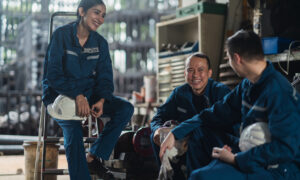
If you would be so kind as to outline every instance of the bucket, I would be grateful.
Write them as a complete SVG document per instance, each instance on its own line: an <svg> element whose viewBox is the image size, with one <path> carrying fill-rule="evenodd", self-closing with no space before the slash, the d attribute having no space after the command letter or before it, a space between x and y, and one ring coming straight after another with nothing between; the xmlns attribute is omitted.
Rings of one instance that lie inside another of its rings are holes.
<svg viewBox="0 0 300 180"><path fill-rule="evenodd" d="M148 76L144 76L144 80L145 92L145 101L148 102L155 102L156 98L156 79L154 75L150 75Z"/></svg>
<svg viewBox="0 0 300 180"><path fill-rule="evenodd" d="M23 145L24 149L25 163L25 179L28 180L33 180L34 178L35 164L36 153L37 143L36 141L24 141ZM58 164L58 157L60 144L51 143L47 143L46 150L46 154L45 167L48 168L56 169ZM42 151L42 147L41 145L40 152L40 159L38 167L38 175L37 173L38 178L36 179L40 180L41 178L41 172L40 174L41 167ZM57 179L56 175L46 175L44 180L55 180Z"/></svg>

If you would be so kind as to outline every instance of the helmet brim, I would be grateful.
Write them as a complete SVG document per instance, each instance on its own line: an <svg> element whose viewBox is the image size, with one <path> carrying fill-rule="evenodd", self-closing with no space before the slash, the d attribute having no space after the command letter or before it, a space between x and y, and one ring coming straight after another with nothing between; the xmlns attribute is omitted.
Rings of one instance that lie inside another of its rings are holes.
<svg viewBox="0 0 300 180"><path fill-rule="evenodd" d="M87 118L83 117L75 116L69 117L63 116L59 114L58 115L52 107L52 104L49 104L47 107L47 111L49 115L53 118L61 120L84 120Z"/></svg>

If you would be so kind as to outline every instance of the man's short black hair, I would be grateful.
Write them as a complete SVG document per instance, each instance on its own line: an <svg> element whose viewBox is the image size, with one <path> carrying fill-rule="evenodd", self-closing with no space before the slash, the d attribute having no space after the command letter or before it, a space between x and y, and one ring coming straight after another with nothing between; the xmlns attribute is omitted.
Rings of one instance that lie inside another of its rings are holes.
<svg viewBox="0 0 300 180"><path fill-rule="evenodd" d="M261 40L259 36L255 33L252 31L240 30L230 37L228 38L226 42L227 50L230 56L233 57L234 53L238 54L243 58L247 60L258 59L263 59L264 55Z"/></svg>
<svg viewBox="0 0 300 180"><path fill-rule="evenodd" d="M198 53L195 53L188 57L185 64L186 68L187 66L188 61L189 62L191 58L196 57L206 59L208 67L208 69L212 69L211 68L210 60L208 56L202 53L196 52Z"/></svg>

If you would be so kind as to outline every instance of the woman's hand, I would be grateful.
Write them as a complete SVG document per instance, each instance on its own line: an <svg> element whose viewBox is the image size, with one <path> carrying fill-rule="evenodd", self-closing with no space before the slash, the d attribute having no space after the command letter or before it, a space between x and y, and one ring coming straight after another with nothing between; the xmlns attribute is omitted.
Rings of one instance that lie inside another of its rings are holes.
<svg viewBox="0 0 300 180"><path fill-rule="evenodd" d="M96 103L92 106L92 108L91 112L92 116L96 118L100 117L103 113L103 105L105 101L105 99L101 98L103 99L101 99Z"/></svg>
<svg viewBox="0 0 300 180"><path fill-rule="evenodd" d="M219 159L227 163L232 164L234 165L235 163L235 155L231 152L231 148L228 146L226 145L222 148L214 147L212 153L212 157L215 158Z"/></svg>
<svg viewBox="0 0 300 180"><path fill-rule="evenodd" d="M76 103L76 114L81 117L88 117L90 112L90 109L89 104L86 98L81 94L77 96L75 101Z"/></svg>

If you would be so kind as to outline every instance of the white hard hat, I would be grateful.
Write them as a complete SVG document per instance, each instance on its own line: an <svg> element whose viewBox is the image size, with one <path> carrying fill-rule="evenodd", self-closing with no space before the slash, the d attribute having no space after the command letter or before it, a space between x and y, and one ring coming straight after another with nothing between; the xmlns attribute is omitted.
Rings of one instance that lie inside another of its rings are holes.
<svg viewBox="0 0 300 180"><path fill-rule="evenodd" d="M254 147L271 141L271 135L268 126L268 124L264 122L258 122L248 126L242 131L239 142L239 147L241 151L246 151Z"/></svg>
<svg viewBox="0 0 300 180"><path fill-rule="evenodd" d="M59 95L51 105L50 103L47 107L47 110L51 117L62 120L84 120L87 118L83 117L80 117L76 115L76 107L75 100L63 95Z"/></svg>

